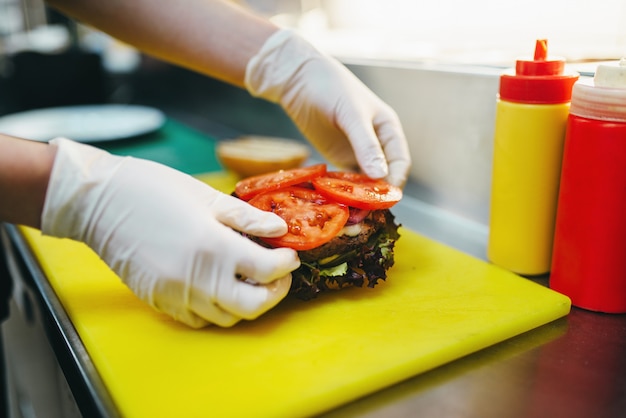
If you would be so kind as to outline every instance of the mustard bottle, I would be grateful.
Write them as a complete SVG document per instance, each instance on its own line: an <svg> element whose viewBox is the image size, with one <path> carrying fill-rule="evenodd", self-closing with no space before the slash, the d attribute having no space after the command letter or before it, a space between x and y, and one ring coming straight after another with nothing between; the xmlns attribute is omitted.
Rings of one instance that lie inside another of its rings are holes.
<svg viewBox="0 0 626 418"><path fill-rule="evenodd" d="M548 273L550 269L561 166L565 133L573 85L578 78L578 73L565 73L565 62L561 59L548 59L547 40L537 40L533 60L517 60L514 71L508 70L501 75L496 112L487 258L493 263L518 274L530 276Z"/></svg>

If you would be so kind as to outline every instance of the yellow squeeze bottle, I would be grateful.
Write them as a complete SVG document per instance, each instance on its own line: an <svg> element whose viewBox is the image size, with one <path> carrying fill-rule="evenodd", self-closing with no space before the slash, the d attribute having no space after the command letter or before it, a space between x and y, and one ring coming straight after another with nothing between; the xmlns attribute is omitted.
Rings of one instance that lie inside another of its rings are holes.
<svg viewBox="0 0 626 418"><path fill-rule="evenodd" d="M489 229L487 256L492 263L522 275L538 275L548 273L550 269L561 166L565 133L573 85L579 77L577 73L564 73L565 62L559 59L547 60L547 40L537 40L533 60L517 60L514 72L508 71L501 75L499 94L496 109Z"/></svg>

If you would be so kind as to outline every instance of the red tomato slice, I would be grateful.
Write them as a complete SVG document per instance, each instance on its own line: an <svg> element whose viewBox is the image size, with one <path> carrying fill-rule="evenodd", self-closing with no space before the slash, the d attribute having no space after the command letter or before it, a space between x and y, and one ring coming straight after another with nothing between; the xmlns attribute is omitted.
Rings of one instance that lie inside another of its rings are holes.
<svg viewBox="0 0 626 418"><path fill-rule="evenodd" d="M285 220L288 226L288 233L277 238L260 237L273 247L288 247L297 250L308 250L319 246L331 240L342 229L349 217L349 209L345 206L326 198L325 196L311 189L299 187L289 187L270 191L257 195L248 202L257 208L275 213Z"/></svg>
<svg viewBox="0 0 626 418"><path fill-rule="evenodd" d="M241 180L235 185L235 193L241 199L246 201L259 194L265 192L279 189L310 181L314 178L326 174L326 164L318 164L311 166L287 170L283 170L275 172L249 177Z"/></svg>
<svg viewBox="0 0 626 418"><path fill-rule="evenodd" d="M401 200L403 194L400 188L392 185L381 179L372 179L363 174L346 172L328 172L324 175L311 180L315 189L324 195L342 204L357 208L370 210L385 209L391 207Z"/></svg>

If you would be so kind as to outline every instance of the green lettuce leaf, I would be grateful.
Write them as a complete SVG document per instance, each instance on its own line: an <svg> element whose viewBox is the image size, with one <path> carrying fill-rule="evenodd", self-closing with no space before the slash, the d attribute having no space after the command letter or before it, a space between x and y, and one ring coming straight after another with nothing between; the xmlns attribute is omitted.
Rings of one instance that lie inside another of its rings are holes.
<svg viewBox="0 0 626 418"><path fill-rule="evenodd" d="M367 243L347 253L332 258L330 262L322 266L316 263L304 263L292 273L292 284L290 293L301 299L307 300L317 297L320 292L351 286L361 287L366 286L372 288L376 286L380 280L387 280L387 271L394 263L394 244L400 236L398 232L399 225L394 222L394 217L388 210L386 214L388 219L384 227L370 238Z"/></svg>

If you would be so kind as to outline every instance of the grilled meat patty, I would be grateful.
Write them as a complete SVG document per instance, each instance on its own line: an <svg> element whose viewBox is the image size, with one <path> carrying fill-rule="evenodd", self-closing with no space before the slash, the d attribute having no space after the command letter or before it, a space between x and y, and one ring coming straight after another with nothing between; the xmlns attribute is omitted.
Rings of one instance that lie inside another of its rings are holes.
<svg viewBox="0 0 626 418"><path fill-rule="evenodd" d="M328 242L320 246L310 250L298 252L302 262L310 262L322 260L335 255L344 253L348 250L364 244L369 240L371 236L379 230L386 222L385 212L382 210L376 210L369 213L359 225L360 229L359 234L352 236L345 234L339 235Z"/></svg>

